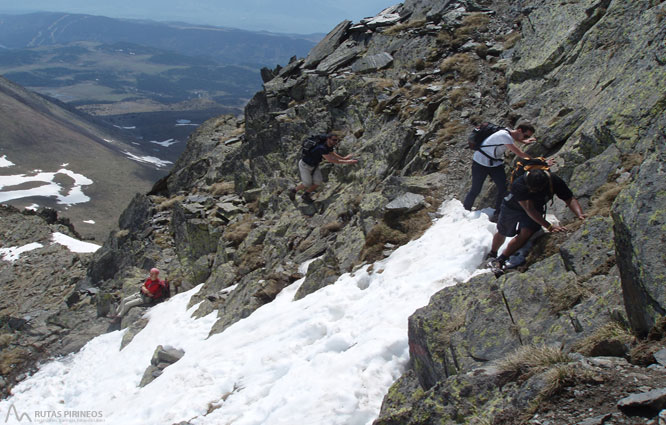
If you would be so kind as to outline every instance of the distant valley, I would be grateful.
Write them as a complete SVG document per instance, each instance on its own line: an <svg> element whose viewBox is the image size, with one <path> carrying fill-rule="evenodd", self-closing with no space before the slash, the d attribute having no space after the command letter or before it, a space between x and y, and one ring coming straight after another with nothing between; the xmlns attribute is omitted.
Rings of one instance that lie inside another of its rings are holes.
<svg viewBox="0 0 666 425"><path fill-rule="evenodd" d="M23 15L0 15L0 75L29 89L69 104L82 111L98 117L122 130L135 139L146 152L174 162L183 150L187 138L196 125L211 117L223 114L241 114L245 103L261 88L260 67L286 64L293 55L305 56L320 36L287 35L184 24L114 19L96 16L60 13L34 13ZM163 143L173 138L174 143L167 151L150 142Z"/></svg>
<svg viewBox="0 0 666 425"><path fill-rule="evenodd" d="M205 120L221 114L241 115L245 104L261 87L260 68L286 64L292 55L305 56L320 36L284 35L200 26L114 19L95 16L58 13L35 13L26 15L0 15L0 74L10 81L0 81L1 123L5 131L0 136L0 181L0 202L8 202L22 208L34 205L55 207L72 220L84 237L103 238L117 220L117 216L135 192L144 192L171 167L185 148L188 135ZM90 195L94 200L67 204L67 194L79 190L85 199ZM12 82L47 97L32 96ZM82 113L95 117L89 121ZM79 185L89 180L95 184Z"/></svg>

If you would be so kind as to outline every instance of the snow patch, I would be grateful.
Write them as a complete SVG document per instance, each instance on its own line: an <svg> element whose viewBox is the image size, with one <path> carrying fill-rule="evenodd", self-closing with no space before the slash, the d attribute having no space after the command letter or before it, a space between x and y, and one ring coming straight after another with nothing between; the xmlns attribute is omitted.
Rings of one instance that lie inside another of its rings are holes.
<svg viewBox="0 0 666 425"><path fill-rule="evenodd" d="M69 206L90 201L90 198L83 193L82 186L90 185L94 183L91 179L79 174L65 168L62 168L55 172L44 172L41 170L34 170L35 175L18 175L0 176L0 202L7 202L12 200L36 196L52 197L56 198L59 204L63 204ZM68 190L54 180L57 174L67 175L74 181L72 185ZM7 191L2 191L3 188L30 183L43 183L35 188Z"/></svg>
<svg viewBox="0 0 666 425"><path fill-rule="evenodd" d="M66 247L71 251L77 253L92 253L97 251L101 246L92 243L86 242L81 241L66 235L59 232L52 233L52 242L62 245Z"/></svg>
<svg viewBox="0 0 666 425"><path fill-rule="evenodd" d="M0 157L0 168L4 168L13 166L15 164L7 159L6 155L4 155Z"/></svg>
<svg viewBox="0 0 666 425"><path fill-rule="evenodd" d="M2 256L2 259L9 262L13 262L19 259L20 255L25 252L31 251L43 247L43 245L35 242L19 247L0 248L0 256Z"/></svg>
<svg viewBox="0 0 666 425"><path fill-rule="evenodd" d="M179 143L180 142L173 140L175 139L169 139L161 142L153 141L148 142L151 143L156 144L164 147L168 147L175 144Z"/></svg>
<svg viewBox="0 0 666 425"><path fill-rule="evenodd" d="M170 161L162 160L156 157L150 156L138 156L126 151L124 153L131 159L137 162L142 163L153 164L156 168L160 168L168 166L170 164L174 164Z"/></svg>

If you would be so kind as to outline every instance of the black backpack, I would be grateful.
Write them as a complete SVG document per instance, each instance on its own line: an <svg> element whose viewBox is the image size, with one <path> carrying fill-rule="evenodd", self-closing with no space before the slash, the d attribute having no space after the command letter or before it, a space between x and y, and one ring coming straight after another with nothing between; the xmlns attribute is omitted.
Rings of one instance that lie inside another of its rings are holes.
<svg viewBox="0 0 666 425"><path fill-rule="evenodd" d="M317 135L311 136L306 138L302 143L302 147L301 152L302 157L306 157L310 152L315 147L322 142L326 140L326 136Z"/></svg>
<svg viewBox="0 0 666 425"><path fill-rule="evenodd" d="M490 123L486 122L473 129L468 139L468 147L473 150L478 151L490 159L496 161L501 160L491 156L484 152L481 148L482 143L490 136L498 131L505 129L505 127ZM496 146L502 146L500 145L487 145L483 147Z"/></svg>

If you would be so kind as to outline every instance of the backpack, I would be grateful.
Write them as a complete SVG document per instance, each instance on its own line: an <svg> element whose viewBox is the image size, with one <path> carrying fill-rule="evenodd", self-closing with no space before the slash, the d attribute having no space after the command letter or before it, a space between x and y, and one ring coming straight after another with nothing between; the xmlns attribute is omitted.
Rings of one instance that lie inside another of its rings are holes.
<svg viewBox="0 0 666 425"><path fill-rule="evenodd" d="M301 151L302 157L306 157L310 152L315 147L320 143L322 142L322 136L310 136L305 139L302 143L302 147Z"/></svg>
<svg viewBox="0 0 666 425"><path fill-rule="evenodd" d="M531 159L525 159L519 158L516 162L515 166L511 173L509 180L509 189L514 181L524 174L529 171L538 169L546 171L546 173L549 177L550 188L550 192L551 198L554 193L552 180L550 177L550 173L549 171L550 167L548 163L544 157L536 157Z"/></svg>
<svg viewBox="0 0 666 425"><path fill-rule="evenodd" d="M486 122L473 129L468 138L468 147L473 150L478 151L491 160L498 161L499 159L491 156L484 152L481 148L482 143L490 136L500 130L506 129L505 127L490 123ZM499 145L487 145L483 147L494 146L501 146Z"/></svg>
<svg viewBox="0 0 666 425"><path fill-rule="evenodd" d="M162 298L160 299L164 300L169 299L171 296L170 285L167 278L164 281L165 284L163 288L162 289Z"/></svg>

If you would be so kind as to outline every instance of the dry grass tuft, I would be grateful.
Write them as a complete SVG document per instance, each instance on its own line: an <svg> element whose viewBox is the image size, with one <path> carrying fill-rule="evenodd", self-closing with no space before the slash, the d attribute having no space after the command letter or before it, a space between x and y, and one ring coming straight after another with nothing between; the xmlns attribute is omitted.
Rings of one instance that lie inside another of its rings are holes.
<svg viewBox="0 0 666 425"><path fill-rule="evenodd" d="M382 32L382 34L389 35L395 35L410 29L424 27L427 21L424 19L420 19L418 20L410 21L394 25L388 28Z"/></svg>
<svg viewBox="0 0 666 425"><path fill-rule="evenodd" d="M220 196L230 194L234 192L235 186L234 182L219 182L212 184L209 188L209 192L215 196Z"/></svg>
<svg viewBox="0 0 666 425"><path fill-rule="evenodd" d="M5 376L9 375L15 367L25 361L28 361L28 351L22 348L13 348L11 349L6 349L0 352L0 374Z"/></svg>
<svg viewBox="0 0 666 425"><path fill-rule="evenodd" d="M490 18L485 13L473 13L464 17L462 21L462 25L455 30L452 43L454 46L458 46L462 45L471 39L481 39L480 35L487 31Z"/></svg>
<svg viewBox="0 0 666 425"><path fill-rule="evenodd" d="M12 334L1 334L0 337L0 349L3 349L9 345L14 339L14 335Z"/></svg>
<svg viewBox="0 0 666 425"><path fill-rule="evenodd" d="M609 322L587 337L577 342L571 349L586 356L591 356L596 355L594 352L595 348L599 346L600 343L605 342L616 341L622 344L628 345L634 342L635 338L627 328L616 322Z"/></svg>
<svg viewBox="0 0 666 425"><path fill-rule="evenodd" d="M241 220L232 224L228 225L223 234L223 237L227 240L231 242L233 246L238 246L245 239L252 229L253 221L251 216L246 216Z"/></svg>
<svg viewBox="0 0 666 425"><path fill-rule="evenodd" d="M162 202L157 206L157 210L160 211L164 211L172 208L174 204L178 202L182 202L185 198L185 196L183 195L179 195L168 199Z"/></svg>
<svg viewBox="0 0 666 425"><path fill-rule="evenodd" d="M523 380L554 365L571 362L568 356L559 348L545 345L541 346L535 346L531 345L521 347L511 354L507 356L499 362L498 366L502 374L508 377L509 381Z"/></svg>
<svg viewBox="0 0 666 425"><path fill-rule="evenodd" d="M504 36L503 47L505 49L510 49L514 47L522 37L522 34L518 31L514 31Z"/></svg>
<svg viewBox="0 0 666 425"><path fill-rule="evenodd" d="M343 225L344 224L338 221L332 221L323 226L320 230L320 236L323 237L327 236L331 233L337 232L342 229Z"/></svg>
<svg viewBox="0 0 666 425"><path fill-rule="evenodd" d="M603 216L607 217L610 216L612 205L615 199L625 186L614 182L609 182L598 188L591 199L591 205L587 213L590 216Z"/></svg>
<svg viewBox="0 0 666 425"><path fill-rule="evenodd" d="M565 388L573 386L580 382L589 382L593 381L594 374L590 370L582 369L576 365L570 364L564 364L555 366L547 371L544 378L546 384L539 393L538 400L545 400L557 394Z"/></svg>
<svg viewBox="0 0 666 425"><path fill-rule="evenodd" d="M466 105L468 98L469 93L469 89L465 87L459 87L451 91L449 95L449 99L453 108L457 109L461 109Z"/></svg>
<svg viewBox="0 0 666 425"><path fill-rule="evenodd" d="M472 82L476 81L480 73L478 69L477 62L470 54L464 53L458 53L449 57L448 57L441 62L440 66L440 70L443 74L454 73L458 79L461 79Z"/></svg>
<svg viewBox="0 0 666 425"><path fill-rule="evenodd" d="M457 120L452 120L444 123L442 127L437 132L437 142L440 143L452 140L459 137L466 132L468 128L461 122Z"/></svg>

